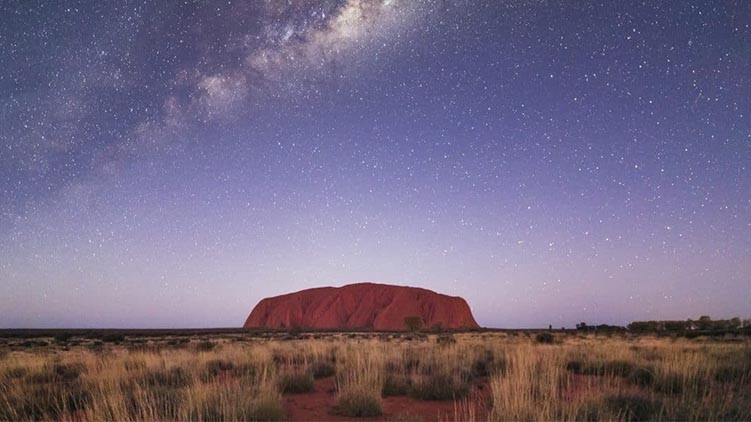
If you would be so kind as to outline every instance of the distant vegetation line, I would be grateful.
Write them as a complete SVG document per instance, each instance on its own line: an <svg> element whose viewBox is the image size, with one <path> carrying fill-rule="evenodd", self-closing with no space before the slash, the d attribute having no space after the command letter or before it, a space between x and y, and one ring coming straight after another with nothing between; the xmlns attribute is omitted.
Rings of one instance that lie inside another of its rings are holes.
<svg viewBox="0 0 751 422"><path fill-rule="evenodd" d="M301 332L318 333L374 332L391 333L399 333L395 331L377 331L365 328L357 329L310 329L294 327L287 329L247 329L239 327L226 327L224 328L157 328L153 329L135 328L52 328L30 329L26 328L0 329L0 338L78 337L104 340L120 338L125 336L134 337L151 337L174 336L186 337L199 335L232 334L263 335L265 333L286 333L297 334ZM701 316L699 319L635 321L624 327L604 324L592 325L582 322L576 325L576 331L600 332L627 332L635 334L647 333L651 334L656 333L677 334L692 337L700 335L742 334L751 335L751 320L735 318L714 320L707 316ZM509 329L505 328L484 328L465 330L423 329L418 331L431 332L531 332L549 331L560 332L575 330L562 327L557 329L550 326L546 329L542 328Z"/></svg>

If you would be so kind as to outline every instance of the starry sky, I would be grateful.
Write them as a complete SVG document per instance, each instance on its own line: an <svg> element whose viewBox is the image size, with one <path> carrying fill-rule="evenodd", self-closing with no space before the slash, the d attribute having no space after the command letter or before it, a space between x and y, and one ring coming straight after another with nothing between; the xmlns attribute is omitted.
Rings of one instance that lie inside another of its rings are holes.
<svg viewBox="0 0 751 422"><path fill-rule="evenodd" d="M634 320L751 316L751 3L743 0L711 1L338 0L53 2L10 0L0 4L0 327L239 327L260 298L311 287L367 281L419 286L467 299L480 325L492 327L572 327L578 322L624 324Z"/></svg>

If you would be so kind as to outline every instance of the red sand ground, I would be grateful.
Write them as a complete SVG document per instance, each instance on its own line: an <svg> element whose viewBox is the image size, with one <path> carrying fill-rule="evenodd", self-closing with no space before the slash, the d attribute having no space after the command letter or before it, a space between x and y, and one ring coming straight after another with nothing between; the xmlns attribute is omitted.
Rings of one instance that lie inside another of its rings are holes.
<svg viewBox="0 0 751 422"><path fill-rule="evenodd" d="M405 317L420 317L424 327L430 328L438 326L445 329L468 329L479 328L466 301L460 297L454 297L419 288L371 283L358 283L337 288L333 287L315 288L261 300L252 311L244 324L244 328L265 328L282 329L296 327L314 329L366 329L386 331L397 331L406 330Z"/></svg>
<svg viewBox="0 0 751 422"><path fill-rule="evenodd" d="M337 415L332 412L336 402L335 377L316 380L314 390L312 393L284 395L284 402L288 417L290 421L362 421L405 420L438 421L450 421L455 420L455 409L461 405L459 401L420 401L406 396L388 397L383 398L383 414L376 418L353 418ZM487 386L487 379L473 386L468 401L478 404L487 403L491 389ZM477 419L486 419L487 413L487 408L478 408L476 415Z"/></svg>

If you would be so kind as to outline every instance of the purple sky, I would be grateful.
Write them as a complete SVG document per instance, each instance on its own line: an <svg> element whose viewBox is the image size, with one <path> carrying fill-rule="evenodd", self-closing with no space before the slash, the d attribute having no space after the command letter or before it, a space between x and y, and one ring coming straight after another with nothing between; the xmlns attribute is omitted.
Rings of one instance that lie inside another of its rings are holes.
<svg viewBox="0 0 751 422"><path fill-rule="evenodd" d="M239 327L260 298L316 286L370 281L418 286L466 298L481 326L499 327L574 326L576 322L626 324L632 320L751 316L751 2L602 2L352 0L240 2L51 2L10 0L0 4L0 327Z"/></svg>

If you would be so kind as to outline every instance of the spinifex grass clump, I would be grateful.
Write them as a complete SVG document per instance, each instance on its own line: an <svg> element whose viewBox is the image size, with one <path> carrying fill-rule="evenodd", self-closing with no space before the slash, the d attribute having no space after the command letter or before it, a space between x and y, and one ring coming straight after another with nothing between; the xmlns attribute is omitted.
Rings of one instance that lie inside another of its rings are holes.
<svg viewBox="0 0 751 422"><path fill-rule="evenodd" d="M657 419L662 406L660 402L636 395L613 395L605 398L603 405L607 411L612 417L607 419L631 421L645 421Z"/></svg>
<svg viewBox="0 0 751 422"><path fill-rule="evenodd" d="M335 409L335 413L346 416L355 417L373 417L382 415L382 407L380 394L372 389L364 386L353 385L351 386L346 386L339 392Z"/></svg>
<svg viewBox="0 0 751 422"><path fill-rule="evenodd" d="M491 415L494 420L552 420L563 419L566 414L565 403L561 401L561 391L567 387L567 378L563 369L563 365L559 354L547 348L535 350L532 346L520 346L506 352L507 369L505 374L498 374L491 379L493 409Z"/></svg>
<svg viewBox="0 0 751 422"><path fill-rule="evenodd" d="M382 344L376 349L365 349L347 348L344 352L342 358L338 360L338 366L337 379L338 389L335 412L342 415L357 417L367 417L378 416L382 413L381 394L384 383L384 357L387 353Z"/></svg>
<svg viewBox="0 0 751 422"><path fill-rule="evenodd" d="M331 362L325 360L321 360L315 362L312 366L311 370L312 370L313 377L317 379L322 378L326 378L335 375L336 370L335 365Z"/></svg>
<svg viewBox="0 0 751 422"><path fill-rule="evenodd" d="M599 360L593 361L573 360L566 363L566 369L576 374L600 376L610 375L614 376L627 377L634 368L634 365L630 362L622 360L608 361Z"/></svg>
<svg viewBox="0 0 751 422"><path fill-rule="evenodd" d="M279 379L279 387L282 393L288 393L295 394L311 392L314 388L314 377L310 370L290 368L282 372Z"/></svg>
<svg viewBox="0 0 751 422"><path fill-rule="evenodd" d="M471 359L470 375L472 378L485 377L495 373L504 373L506 369L506 362L501 358L497 357L493 351L483 348L477 352L473 359Z"/></svg>
<svg viewBox="0 0 751 422"><path fill-rule="evenodd" d="M444 373L417 377L415 381L413 381L409 391L410 396L422 400L455 400L460 399L467 395L469 391L469 385L465 382L461 380L458 376Z"/></svg>
<svg viewBox="0 0 751 422"><path fill-rule="evenodd" d="M406 395L410 392L411 386L411 379L405 375L397 374L387 374L384 379L384 383L382 389L382 396L401 396Z"/></svg>
<svg viewBox="0 0 751 422"><path fill-rule="evenodd" d="M628 377L628 379L632 384L643 387L649 386L653 384L655 376L653 369L647 368L649 367L637 367L632 370Z"/></svg>
<svg viewBox="0 0 751 422"><path fill-rule="evenodd" d="M217 377L227 375L234 375L236 368L235 364L231 361L222 359L213 359L206 362L205 369L201 375L201 380L205 382L209 382L213 380Z"/></svg>
<svg viewBox="0 0 751 422"><path fill-rule="evenodd" d="M545 333L541 333L537 334L535 338L538 343L545 344L553 344L557 341L554 335L550 333L544 332Z"/></svg>
<svg viewBox="0 0 751 422"><path fill-rule="evenodd" d="M178 388L186 386L192 383L192 374L187 368L179 366L174 366L172 367L161 367L147 370L141 377L142 378L136 380L139 385L148 386L154 386Z"/></svg>
<svg viewBox="0 0 751 422"><path fill-rule="evenodd" d="M186 402L179 416L175 419L182 420L237 420L260 421L278 421L286 419L286 413L282 404L281 396L276 387L276 380L272 371L265 370L260 375L256 383L251 384L245 383L241 380L222 384L213 384L209 387L197 385L186 390Z"/></svg>
<svg viewBox="0 0 751 422"><path fill-rule="evenodd" d="M195 346L195 350L201 352L208 352L213 350L217 346L214 342L206 340L198 342Z"/></svg>

